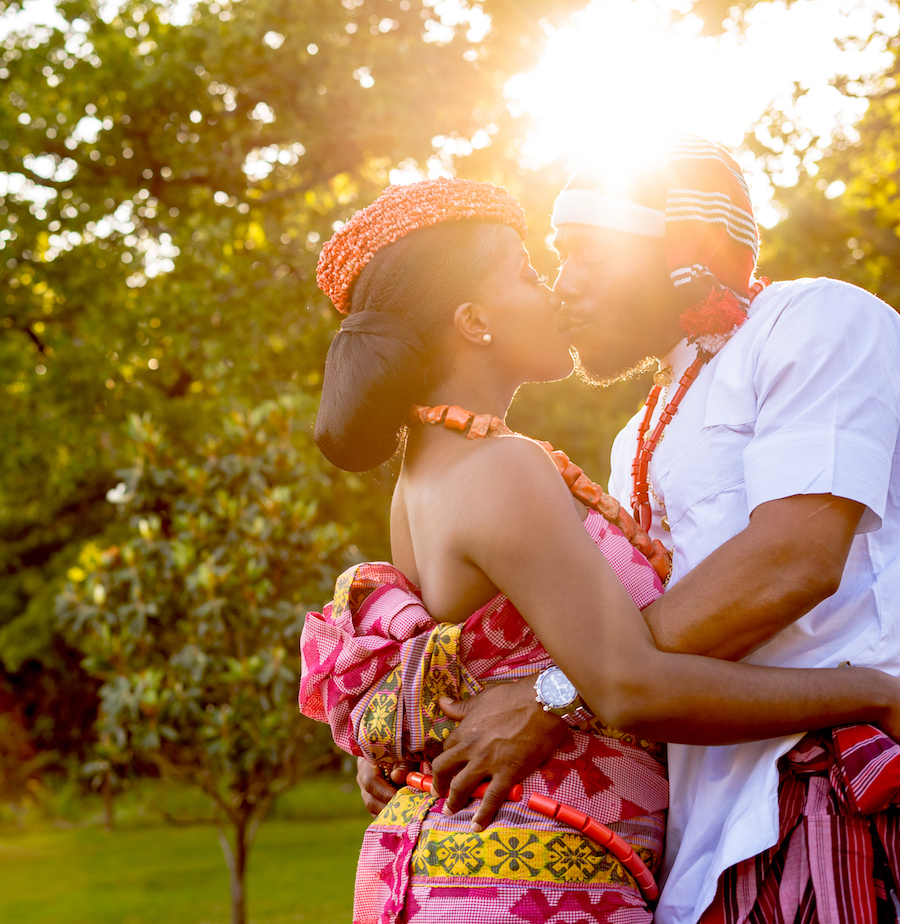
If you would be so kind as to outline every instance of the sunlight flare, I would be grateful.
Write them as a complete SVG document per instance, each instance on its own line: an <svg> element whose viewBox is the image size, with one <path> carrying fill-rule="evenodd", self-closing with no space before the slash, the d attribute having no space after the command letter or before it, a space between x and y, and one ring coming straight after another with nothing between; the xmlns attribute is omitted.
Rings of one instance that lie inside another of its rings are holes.
<svg viewBox="0 0 900 924"><path fill-rule="evenodd" d="M676 0L596 0L557 31L547 26L547 50L534 70L511 79L505 88L512 111L532 116L536 123L523 148L524 157L534 167L561 157L570 168L587 160L616 170L661 137L684 131L700 134L731 146L739 145L771 103L784 108L808 134L828 137L837 129L849 129L865 110L866 101L844 97L828 83L838 73L860 81L870 80L889 63L888 36L895 35L900 24L896 8L879 0L799 0L789 8L779 2L761 4L748 12L743 31L732 25L718 38L703 35L700 19L680 12L687 5ZM795 107L788 97L794 84L807 92ZM854 43L876 30L882 37Z"/></svg>

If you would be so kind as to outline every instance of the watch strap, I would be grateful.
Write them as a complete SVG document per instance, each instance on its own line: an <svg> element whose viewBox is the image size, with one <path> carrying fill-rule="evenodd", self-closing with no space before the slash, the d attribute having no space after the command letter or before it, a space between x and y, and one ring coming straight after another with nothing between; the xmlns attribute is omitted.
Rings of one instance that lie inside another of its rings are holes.
<svg viewBox="0 0 900 924"><path fill-rule="evenodd" d="M571 727L577 730L586 731L590 729L595 718L593 713L584 702L580 695L576 693L575 699L565 707L553 707L542 699L540 692L540 685L541 677L548 671L560 669L554 665L539 674L535 684L536 701L542 706L544 710L556 714Z"/></svg>
<svg viewBox="0 0 900 924"><path fill-rule="evenodd" d="M559 716L571 727L578 730L585 731L590 728L595 717L593 713L579 697L579 702L571 706L566 712Z"/></svg>

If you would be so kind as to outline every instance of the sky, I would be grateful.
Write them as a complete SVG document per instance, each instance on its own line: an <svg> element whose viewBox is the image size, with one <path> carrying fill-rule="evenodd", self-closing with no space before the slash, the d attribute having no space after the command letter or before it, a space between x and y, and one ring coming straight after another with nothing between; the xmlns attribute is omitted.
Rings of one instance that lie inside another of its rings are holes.
<svg viewBox="0 0 900 924"><path fill-rule="evenodd" d="M670 10L680 5L676 0L595 0L568 25L548 33L546 52L535 69L512 80L506 90L512 107L527 110L541 122L530 151L538 159L596 144L611 128L639 135L647 127L687 130L710 136L723 143L735 146L771 101L784 97L796 82L809 91L799 119L813 131L827 134L834 125L858 118L865 106L849 104L828 83L836 73L858 78L881 71L891 60L883 41L842 49L834 40L869 35L878 14L882 16L880 29L895 36L900 29L897 7L881 0L799 0L789 7L780 2L762 2L749 12L743 35L734 27L718 39L701 35L698 19L673 17Z"/></svg>
<svg viewBox="0 0 900 924"><path fill-rule="evenodd" d="M523 149L526 159L535 167L561 156L570 170L591 159L614 164L628 148L680 130L700 134L731 147L737 146L773 102L780 104L811 141L814 135L829 139L836 129L848 132L865 111L866 101L845 97L829 84L838 73L863 82L877 76L891 61L887 37L900 33L900 16L895 5L881 0L800 0L789 6L777 1L760 3L749 12L743 29L731 27L719 38L702 35L700 21L675 15L681 0L596 0L558 31L547 28L546 51L536 68L511 80L505 89L511 110L529 113L537 122ZM742 159L763 224L774 224L779 215L771 205L772 184L793 185L801 160L811 163L816 154L800 151L783 155L781 171L764 176L749 154ZM796 107L789 97L795 84L807 91ZM865 42L876 26L882 37Z"/></svg>

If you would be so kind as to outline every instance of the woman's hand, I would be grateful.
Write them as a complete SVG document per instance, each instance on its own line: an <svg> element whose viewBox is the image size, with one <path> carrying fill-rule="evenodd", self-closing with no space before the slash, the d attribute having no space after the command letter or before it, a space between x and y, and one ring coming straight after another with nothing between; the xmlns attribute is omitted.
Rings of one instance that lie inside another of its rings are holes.
<svg viewBox="0 0 900 924"><path fill-rule="evenodd" d="M404 785L407 773L416 768L415 765L402 762L394 765L390 772L390 780L385 779L381 772L380 766L360 756L357 761L357 774L356 778L364 805L374 819L386 806L396 793L398 787Z"/></svg>
<svg viewBox="0 0 900 924"><path fill-rule="evenodd" d="M513 786L547 760L559 744L567 728L562 719L542 709L536 701L533 677L518 682L492 685L476 696L460 702L444 698L438 702L448 716L460 723L445 741L443 753L433 761L434 792L446 796L444 814L454 814L468 803L475 788L490 777L490 783L473 819L473 824L479 831L491 821Z"/></svg>

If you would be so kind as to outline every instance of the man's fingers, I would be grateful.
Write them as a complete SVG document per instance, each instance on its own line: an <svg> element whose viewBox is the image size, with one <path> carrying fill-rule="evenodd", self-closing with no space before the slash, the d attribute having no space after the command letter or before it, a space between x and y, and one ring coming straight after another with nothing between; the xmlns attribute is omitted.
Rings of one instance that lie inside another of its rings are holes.
<svg viewBox="0 0 900 924"><path fill-rule="evenodd" d="M466 764L467 758L459 747L450 747L436 757L432 764L433 789L439 795L443 796L448 794L452 782L455 776Z"/></svg>
<svg viewBox="0 0 900 924"><path fill-rule="evenodd" d="M418 765L407 762L399 762L392 767L390 771L390 777L392 782L399 786L405 785L406 778L409 772L418 769Z"/></svg>
<svg viewBox="0 0 900 924"><path fill-rule="evenodd" d="M364 806L373 818L377 817L385 807L396 792L397 791L385 786L383 787L378 787L376 791L361 789L361 796Z"/></svg>
<svg viewBox="0 0 900 924"><path fill-rule="evenodd" d="M507 799L514 782L500 777L493 777L473 817L473 829L479 831L488 825L494 818L498 810Z"/></svg>
<svg viewBox="0 0 900 924"><path fill-rule="evenodd" d="M473 792L480 784L486 780L486 773L476 765L469 763L457 772L449 786L443 811L445 815L453 815L462 809L471 801Z"/></svg>
<svg viewBox="0 0 900 924"><path fill-rule="evenodd" d="M475 789L484 781L491 780L484 798L475 813L478 825L488 824L508 794L510 788L547 759L562 739L568 727L555 715L544 712L536 702L532 680L526 679L512 683L491 685L477 695L461 702L444 697L439 702L441 709L460 724L444 740L444 750L433 762L434 792L445 797L446 814L455 814L468 804Z"/></svg>

